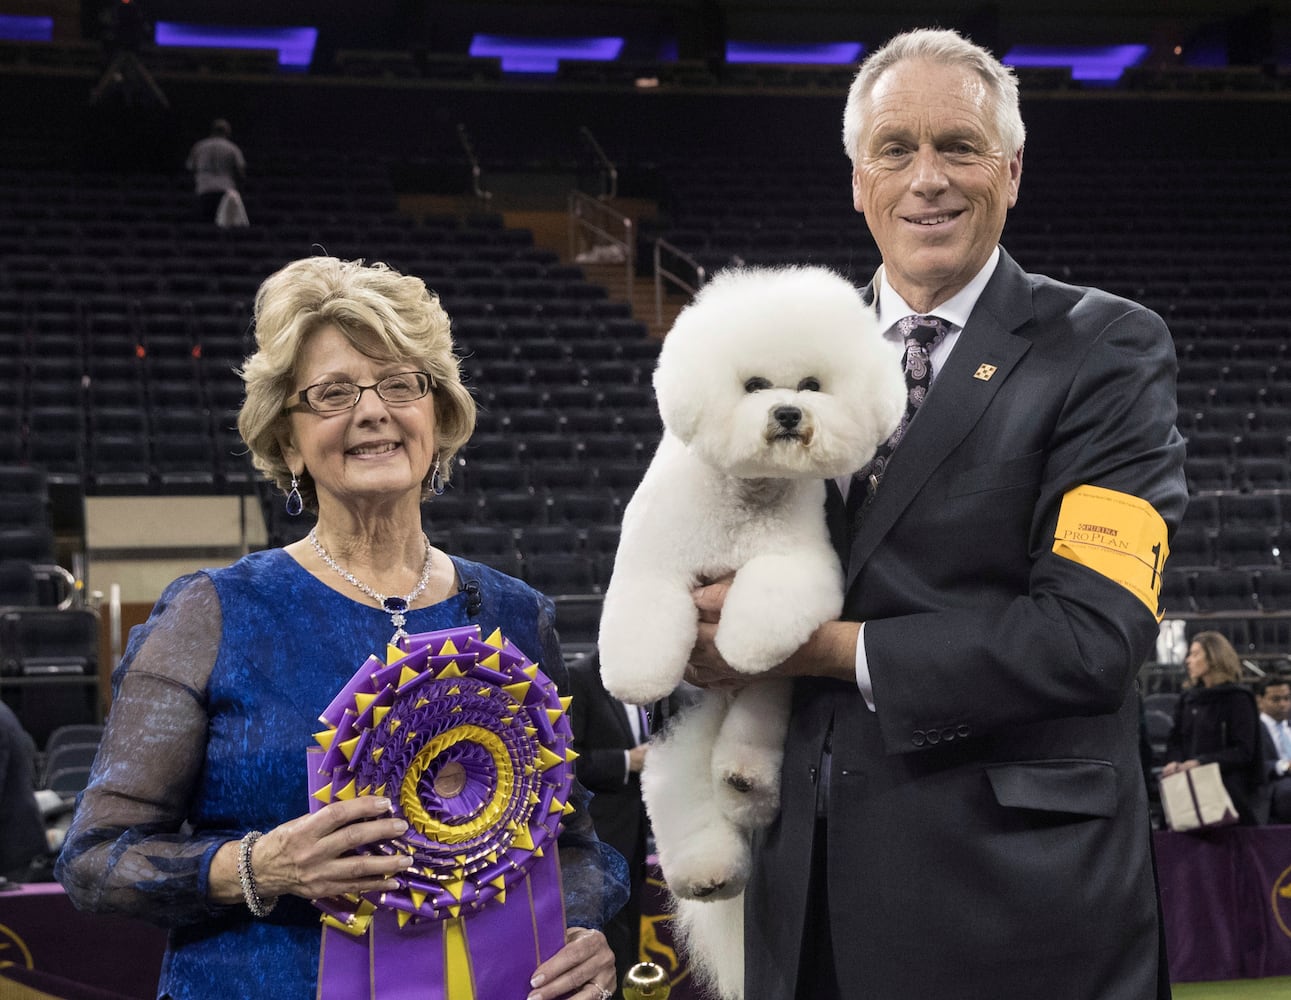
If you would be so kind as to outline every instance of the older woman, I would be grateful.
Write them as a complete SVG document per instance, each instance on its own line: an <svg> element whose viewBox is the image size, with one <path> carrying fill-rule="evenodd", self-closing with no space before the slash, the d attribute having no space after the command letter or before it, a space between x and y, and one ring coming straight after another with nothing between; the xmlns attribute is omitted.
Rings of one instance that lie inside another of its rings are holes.
<svg viewBox="0 0 1291 1000"><path fill-rule="evenodd" d="M1223 781L1244 825L1257 823L1252 801L1264 777L1258 709L1252 692L1240 684L1241 662L1229 640L1219 632L1203 631L1193 636L1185 662L1188 684L1176 705L1173 728L1168 738L1164 776L1204 764L1219 763Z"/></svg>
<svg viewBox="0 0 1291 1000"><path fill-rule="evenodd" d="M57 875L78 907L134 915L171 928L159 994L175 998L315 997L321 927L311 899L389 889L410 859L353 853L355 847L399 836L408 826L375 794L332 803L309 815L305 754L321 712L369 654L382 649L395 632L427 632L474 622L487 634L497 627L563 688L568 686L548 600L517 580L432 547L422 530L421 503L447 479L454 455L474 429L474 404L461 382L445 313L421 281L385 267L316 256L289 264L264 282L254 303L258 350L245 364L246 399L238 423L257 466L287 493L288 510L316 509L318 523L308 537L285 548L253 553L231 566L185 576L166 588L147 623L134 631L114 681L114 701L99 757L58 861ZM567 928L565 946L534 971L533 999L603 1000L614 987L614 960L599 927L626 898L622 860L596 841L585 808L576 809L560 840Z"/></svg>

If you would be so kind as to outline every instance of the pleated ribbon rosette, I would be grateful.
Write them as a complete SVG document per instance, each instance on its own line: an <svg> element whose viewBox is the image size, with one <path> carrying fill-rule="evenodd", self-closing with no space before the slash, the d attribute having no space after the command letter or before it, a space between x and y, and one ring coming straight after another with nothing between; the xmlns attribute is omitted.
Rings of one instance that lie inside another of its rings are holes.
<svg viewBox="0 0 1291 1000"><path fill-rule="evenodd" d="M485 639L476 626L403 636L384 661L370 656L320 718L326 726L308 752L311 812L333 801L364 795L385 795L410 826L403 836L361 848L366 854L411 855L415 864L397 877L400 887L395 891L316 900L324 924L318 1000L412 1000L524 1000L534 968L563 945L565 924L556 843L573 781L569 701L527 656L497 631Z"/></svg>

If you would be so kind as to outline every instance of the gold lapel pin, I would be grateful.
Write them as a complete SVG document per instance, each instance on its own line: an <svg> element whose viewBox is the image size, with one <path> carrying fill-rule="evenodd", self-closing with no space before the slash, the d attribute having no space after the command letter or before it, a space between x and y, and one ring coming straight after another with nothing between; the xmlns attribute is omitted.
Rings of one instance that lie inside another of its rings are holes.
<svg viewBox="0 0 1291 1000"><path fill-rule="evenodd" d="M990 381L997 370L996 366L988 364L981 364L974 374L974 378L983 381Z"/></svg>

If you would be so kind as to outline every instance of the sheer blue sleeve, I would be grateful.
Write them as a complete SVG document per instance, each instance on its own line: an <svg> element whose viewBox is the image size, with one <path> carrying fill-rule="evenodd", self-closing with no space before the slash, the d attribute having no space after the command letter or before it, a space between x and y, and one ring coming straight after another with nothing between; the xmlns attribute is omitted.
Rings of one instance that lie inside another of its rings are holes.
<svg viewBox="0 0 1291 1000"><path fill-rule="evenodd" d="M219 649L222 615L214 588L206 576L193 575L176 580L163 593L147 622L133 630L123 658L113 677L113 704L88 786L81 795L54 873L78 909L123 913L169 927L200 921L230 910L207 900L210 863L219 847L238 833L207 832L194 837L183 828L191 794L203 763L207 737L206 686Z"/></svg>

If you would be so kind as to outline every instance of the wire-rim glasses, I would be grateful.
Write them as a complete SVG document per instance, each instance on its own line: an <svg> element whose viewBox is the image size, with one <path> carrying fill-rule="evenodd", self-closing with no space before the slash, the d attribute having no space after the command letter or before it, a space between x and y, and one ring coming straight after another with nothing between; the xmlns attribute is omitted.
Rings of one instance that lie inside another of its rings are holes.
<svg viewBox="0 0 1291 1000"><path fill-rule="evenodd" d="M366 385L345 381L329 381L308 386L290 398L283 412L289 412L304 407L321 414L337 413L354 408L365 391L372 390L385 402L391 404L404 404L413 402L426 396L434 386L434 380L428 373L421 371L409 371L389 375L372 384Z"/></svg>

